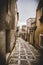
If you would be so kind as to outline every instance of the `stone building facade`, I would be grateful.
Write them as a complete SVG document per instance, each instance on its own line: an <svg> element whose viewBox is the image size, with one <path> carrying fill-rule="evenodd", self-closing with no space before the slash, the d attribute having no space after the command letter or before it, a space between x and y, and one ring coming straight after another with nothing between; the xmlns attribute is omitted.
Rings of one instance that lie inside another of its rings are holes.
<svg viewBox="0 0 43 65"><path fill-rule="evenodd" d="M25 41L27 38L27 26L26 25L22 25L22 37Z"/></svg>
<svg viewBox="0 0 43 65"><path fill-rule="evenodd" d="M34 46L35 42L35 36L36 24L35 18L30 18L28 19L27 20L27 32L29 29L28 35L27 33L28 41L31 43L29 44L33 44Z"/></svg>
<svg viewBox="0 0 43 65"><path fill-rule="evenodd" d="M0 0L0 60L1 62L0 63L1 65L3 65L3 64L6 65L4 64L6 62L6 54L11 52L14 46L15 43L15 33L16 33L16 27L17 27L18 18L20 18L18 16L19 13L18 13L18 9L17 9L17 0ZM3 60L3 62L2 61ZM2 60L1 60L2 59ZM1 64L2 63L2 64Z"/></svg>
<svg viewBox="0 0 43 65"><path fill-rule="evenodd" d="M39 2L36 12L36 24L37 28L35 34L35 45L40 47L41 44L41 49L43 47L42 43L43 45L43 1L41 0L39 0Z"/></svg>

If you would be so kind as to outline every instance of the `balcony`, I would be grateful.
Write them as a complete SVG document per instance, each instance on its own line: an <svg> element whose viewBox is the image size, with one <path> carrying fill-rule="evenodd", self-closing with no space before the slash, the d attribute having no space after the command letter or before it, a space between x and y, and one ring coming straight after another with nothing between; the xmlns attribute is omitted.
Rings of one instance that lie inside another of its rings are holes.
<svg viewBox="0 0 43 65"><path fill-rule="evenodd" d="M39 20L40 20L41 24L43 21L43 15L42 15Z"/></svg>

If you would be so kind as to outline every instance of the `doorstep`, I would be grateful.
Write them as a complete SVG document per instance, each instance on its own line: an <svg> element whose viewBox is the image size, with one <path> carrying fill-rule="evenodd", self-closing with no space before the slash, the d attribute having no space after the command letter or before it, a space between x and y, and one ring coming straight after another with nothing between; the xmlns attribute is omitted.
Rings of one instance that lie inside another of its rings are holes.
<svg viewBox="0 0 43 65"><path fill-rule="evenodd" d="M10 53L7 53L6 56L6 62L7 62L10 55Z"/></svg>

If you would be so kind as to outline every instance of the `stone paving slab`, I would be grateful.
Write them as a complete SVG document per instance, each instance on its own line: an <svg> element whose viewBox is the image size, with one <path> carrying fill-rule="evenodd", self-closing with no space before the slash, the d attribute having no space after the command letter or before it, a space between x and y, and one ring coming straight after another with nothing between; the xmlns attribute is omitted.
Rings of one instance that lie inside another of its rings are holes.
<svg viewBox="0 0 43 65"><path fill-rule="evenodd" d="M29 65L27 61L25 60L21 60L21 61L20 65Z"/></svg>

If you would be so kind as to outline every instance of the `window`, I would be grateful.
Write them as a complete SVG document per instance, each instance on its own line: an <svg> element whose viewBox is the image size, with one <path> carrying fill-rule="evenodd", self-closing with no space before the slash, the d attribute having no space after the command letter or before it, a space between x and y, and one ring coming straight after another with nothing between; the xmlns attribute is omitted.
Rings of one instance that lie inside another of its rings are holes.
<svg viewBox="0 0 43 65"><path fill-rule="evenodd" d="M39 45L42 49L43 47L43 34L40 34L39 37Z"/></svg>
<svg viewBox="0 0 43 65"><path fill-rule="evenodd" d="M41 16L39 20L41 20L39 21L43 23L43 6L41 9Z"/></svg>
<svg viewBox="0 0 43 65"><path fill-rule="evenodd" d="M41 17L43 14L43 6L41 9Z"/></svg>

